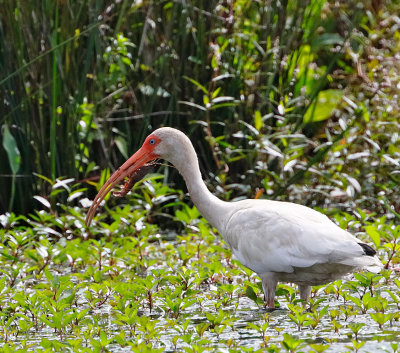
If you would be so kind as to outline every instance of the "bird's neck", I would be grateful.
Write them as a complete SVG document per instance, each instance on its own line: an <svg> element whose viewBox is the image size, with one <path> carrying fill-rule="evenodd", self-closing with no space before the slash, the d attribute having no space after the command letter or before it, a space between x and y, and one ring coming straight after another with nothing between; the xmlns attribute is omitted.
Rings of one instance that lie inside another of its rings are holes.
<svg viewBox="0 0 400 353"><path fill-rule="evenodd" d="M198 162L197 157L193 150L189 157L184 165L175 164L180 173L183 177L186 183L189 193L194 204L201 214L209 223L220 231L224 229L226 221L229 217L230 211L229 203L219 199L210 192L206 186L202 178Z"/></svg>

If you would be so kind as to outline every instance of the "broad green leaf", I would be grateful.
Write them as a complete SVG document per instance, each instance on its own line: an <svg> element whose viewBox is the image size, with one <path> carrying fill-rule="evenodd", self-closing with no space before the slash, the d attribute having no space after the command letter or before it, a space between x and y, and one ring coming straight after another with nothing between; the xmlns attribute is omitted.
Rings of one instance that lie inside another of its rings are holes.
<svg viewBox="0 0 400 353"><path fill-rule="evenodd" d="M51 340L44 338L41 341L41 346L46 349L51 349L52 345L52 344Z"/></svg>
<svg viewBox="0 0 400 353"><path fill-rule="evenodd" d="M107 334L102 330L100 333L100 341L102 346L105 347L108 343Z"/></svg>
<svg viewBox="0 0 400 353"><path fill-rule="evenodd" d="M302 120L306 123L317 122L322 121L327 119L331 116L333 111L337 106L341 100L343 95L343 90L337 90L333 89L329 90L326 90L319 93L317 98L315 102L309 106Z"/></svg>
<svg viewBox="0 0 400 353"><path fill-rule="evenodd" d="M114 140L118 149L123 156L124 158L128 159L128 155L127 148L126 140L121 137L116 137Z"/></svg>
<svg viewBox="0 0 400 353"><path fill-rule="evenodd" d="M19 323L19 326L23 332L27 331L28 327L27 321L25 320L19 320L18 325Z"/></svg>
<svg viewBox="0 0 400 353"><path fill-rule="evenodd" d="M55 326L55 324L53 322L49 321L47 317L44 314L40 316L39 319L47 325L52 328L56 327Z"/></svg>
<svg viewBox="0 0 400 353"><path fill-rule="evenodd" d="M66 326L70 324L77 316L77 313L75 312L72 313L67 315L64 315L62 322L62 326Z"/></svg>
<svg viewBox="0 0 400 353"><path fill-rule="evenodd" d="M103 277L101 272L99 271L95 271L94 275L93 276L94 281L98 283L102 281L102 277Z"/></svg>
<svg viewBox="0 0 400 353"><path fill-rule="evenodd" d="M322 309L321 310L319 313L319 317L323 317L327 312L329 308L328 304L327 306L326 306Z"/></svg>
<svg viewBox="0 0 400 353"><path fill-rule="evenodd" d="M21 158L19 149L18 149L16 141L10 132L7 124L3 124L3 146L7 153L8 158L10 165L11 170L14 175L18 172L21 162Z"/></svg>
<svg viewBox="0 0 400 353"><path fill-rule="evenodd" d="M258 298L254 290L251 286L247 286L246 289L246 295L248 298L252 300L258 305Z"/></svg>
<svg viewBox="0 0 400 353"><path fill-rule="evenodd" d="M365 230L370 237L376 247L378 247L379 246L381 242L380 235L376 228L376 227L370 225L365 227Z"/></svg>

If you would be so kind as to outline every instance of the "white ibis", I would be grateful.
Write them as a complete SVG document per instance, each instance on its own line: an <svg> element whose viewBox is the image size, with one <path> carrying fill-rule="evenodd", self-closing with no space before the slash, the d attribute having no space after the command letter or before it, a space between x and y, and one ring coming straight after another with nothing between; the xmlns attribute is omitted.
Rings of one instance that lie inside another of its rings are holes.
<svg viewBox="0 0 400 353"><path fill-rule="evenodd" d="M97 194L87 214L86 223L89 226L100 203L112 188L126 177L132 177L137 170L148 162L159 158L166 159L176 167L185 180L190 195L195 205L208 222L218 230L238 260L245 266L257 273L261 279L266 303L270 309L275 307L274 299L277 282L291 282L299 285L300 298L307 302L311 292L311 286L328 283L358 269L365 268L374 272L379 271L382 265L376 256L375 250L335 224L324 215L310 208L294 203L254 199L250 199L234 202L226 202L219 199L208 190L202 179L196 154L193 145L187 136L176 129L165 127L156 130L146 138L141 148L132 156L114 173Z"/></svg>

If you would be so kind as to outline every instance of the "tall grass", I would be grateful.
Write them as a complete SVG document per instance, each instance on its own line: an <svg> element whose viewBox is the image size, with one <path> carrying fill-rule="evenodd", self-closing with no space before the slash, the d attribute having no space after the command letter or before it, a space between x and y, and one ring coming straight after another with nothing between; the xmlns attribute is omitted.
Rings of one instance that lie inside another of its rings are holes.
<svg viewBox="0 0 400 353"><path fill-rule="evenodd" d="M8 210L12 197L15 211L26 212L35 207L32 196L38 194L47 195L49 185L58 178L65 177L81 180L98 175L97 166L113 168L138 147L147 133L161 125L169 125L182 129L191 136L199 153L203 170L213 171L214 184L219 183L226 197L251 193L246 187L236 187L246 173L248 185L267 187L272 180L283 190L289 186L278 176L280 168L279 153L290 145L300 158L308 159L310 140L316 133L319 125L307 123L302 117L318 101L319 93L338 86L331 75L345 55L343 48L358 20L355 13L348 13L343 18L343 8L324 0L279 1L227 1L223 0L163 1L56 1L44 0L40 2L5 2L0 13L0 81L1 127L8 126L22 157L17 174L12 172L8 153L0 152L0 211ZM14 179L16 188L14 196L9 190ZM332 108L324 118L329 118Z"/></svg>
<svg viewBox="0 0 400 353"><path fill-rule="evenodd" d="M80 118L77 114L79 105L91 84L85 75L96 67L96 60L89 59L103 54L91 44L95 36L100 42L99 24L98 17L103 6L90 8L87 3L42 1L38 3L26 2L5 2L1 15L1 50L0 54L1 66L1 96L2 112L1 125L7 123L21 153L21 164L16 177L17 190L14 203L17 210L24 212L31 210L34 206L32 195L39 193L45 193L46 183L42 183L36 175L42 175L52 180L64 175L77 178L79 174L75 161L79 152L79 140L77 133L77 126ZM0 203L2 210L7 209L9 196L10 174L6 155L2 154Z"/></svg>

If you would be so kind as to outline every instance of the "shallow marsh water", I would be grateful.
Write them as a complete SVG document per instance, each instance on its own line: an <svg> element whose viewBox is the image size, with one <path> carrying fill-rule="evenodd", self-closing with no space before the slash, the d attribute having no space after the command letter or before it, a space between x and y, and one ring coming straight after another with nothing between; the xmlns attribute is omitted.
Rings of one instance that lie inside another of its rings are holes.
<svg viewBox="0 0 400 353"><path fill-rule="evenodd" d="M198 219L195 225L190 225L178 236L159 233L155 227L144 223L140 214L131 215L121 221L121 217L113 224L97 224L87 240L76 237L54 239L46 236L47 220L33 228L20 227L2 234L0 257L2 275L0 279L0 351L73 352L185 351L190 352L207 351L232 352L253 351L356 352L397 351L400 332L400 282L395 271L384 271L378 275L363 273L314 289L311 304L305 309L299 301L295 286L280 284L276 295L281 309L270 311L264 309L259 280L256 275L231 258L230 251L203 219ZM389 256L384 241L378 250L382 260ZM75 227L78 221L72 218Z"/></svg>
<svg viewBox="0 0 400 353"><path fill-rule="evenodd" d="M229 351L229 340L233 341L238 351L245 349L256 351L262 347L264 341L260 333L247 325L251 323L261 327L265 322L265 314L269 315L270 324L265 333L269 345L274 344L281 348L285 333L292 335L294 339L302 342L301 351L316 351L312 349L312 344L327 345L326 352L340 352L355 351L351 348L354 335L346 325L357 323L364 324L358 335L358 340L365 343L358 351L363 352L371 352L396 351L391 345L400 343L400 323L395 321L392 326L382 329L372 320L368 314L362 314L355 315L346 321L342 321L343 327L338 334L333 332L331 322L328 316L324 317L316 329L305 326L300 331L289 318L290 310L286 308L270 311L255 305L250 299L244 297L239 300L238 308L228 307L223 309L227 318L236 320L231 326L225 328L221 334L217 335L209 330L204 332L204 337L207 341L206 350ZM159 334L153 345L154 348L161 348L166 352L181 351L185 348L191 349L191 344L180 339L175 347L172 339L177 336L177 330L168 326L165 313L151 314L146 309L138 314L146 316L157 322L155 328ZM198 305L194 304L182 313L180 322L188 320L187 332L195 332L198 325L207 324L208 320L203 313L215 311L215 304L211 301L200 310ZM98 316L100 327L111 336L119 334L124 328L113 322L113 307L105 304L101 309L93 311L94 315ZM38 332L33 331L28 334L17 337L13 341L21 344L25 340L34 347L39 346L43 338L50 340L59 340L59 335L52 330L43 328ZM325 295L318 296L327 300L323 304L333 310L343 307L343 299L337 300ZM107 345L107 351L114 352L132 352L132 347L114 343ZM398 308L392 307L386 312L396 312ZM65 338L75 339L73 335L67 333Z"/></svg>

